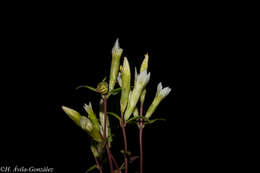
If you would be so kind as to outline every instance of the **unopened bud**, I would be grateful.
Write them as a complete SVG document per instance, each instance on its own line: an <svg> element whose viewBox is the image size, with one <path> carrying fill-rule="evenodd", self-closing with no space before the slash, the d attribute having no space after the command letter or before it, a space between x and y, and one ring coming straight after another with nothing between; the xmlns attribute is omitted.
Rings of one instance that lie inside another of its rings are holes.
<svg viewBox="0 0 260 173"><path fill-rule="evenodd" d="M108 90L108 86L107 82L103 81L101 82L97 85L97 92L100 92L98 93L105 95L103 94L107 94Z"/></svg>
<svg viewBox="0 0 260 173"><path fill-rule="evenodd" d="M74 121L77 125L81 127L80 123L81 115L76 111L72 109L65 106L62 106L63 111Z"/></svg>
<svg viewBox="0 0 260 173"><path fill-rule="evenodd" d="M141 65L140 72L144 71L145 69L147 72L148 68L148 64L149 58L148 54L149 53L145 54L145 57Z"/></svg>
<svg viewBox="0 0 260 173"><path fill-rule="evenodd" d="M130 91L130 86L131 76L129 63L127 58L125 56L124 60L123 65L121 72L122 80L122 89L120 103L121 109L121 113L123 113L127 105L129 93Z"/></svg>

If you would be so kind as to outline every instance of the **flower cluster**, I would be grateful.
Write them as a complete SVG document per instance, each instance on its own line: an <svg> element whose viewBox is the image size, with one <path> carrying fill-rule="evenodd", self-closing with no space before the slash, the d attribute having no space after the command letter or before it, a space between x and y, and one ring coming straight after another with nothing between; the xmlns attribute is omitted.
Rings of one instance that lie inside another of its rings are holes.
<svg viewBox="0 0 260 173"><path fill-rule="evenodd" d="M65 106L62 106L63 111L80 127L90 136L91 142L90 148L96 161L96 166L102 173L102 164L105 160L103 156L106 150L108 158L111 173L116 171L113 168L113 163L117 168L117 172L121 172L109 148L111 147L112 140L112 136L107 109L107 100L110 95L114 95L120 92L121 93L120 102L120 112L121 116L111 112L109 113L119 119L123 134L124 140L124 167L126 173L128 170L128 157L127 142L125 128L126 124L133 119L141 117L142 121L137 121L139 129L139 134L141 134L144 127L143 121L148 121L163 99L170 93L171 89L168 87L163 88L161 81L158 85L156 94L152 102L144 116L143 115L143 106L147 92L146 87L150 80L151 74L148 70L149 55L145 53L139 72L135 67L134 76L134 86L131 85L131 68L127 57L124 57L122 65L120 67L120 62L123 50L119 45L119 40L117 39L112 49L112 59L111 63L109 81L108 83L104 80L98 84L96 88L89 86L82 86L102 95L99 104L99 119L93 110L91 102L88 104L84 104L83 108L86 112L88 116L84 116L72 109ZM120 87L115 89L117 81ZM138 103L140 103L140 112L138 112ZM142 142L140 142L140 148L142 148ZM141 165L140 171L142 173L142 166ZM130 118L133 114L134 118ZM140 160L142 160L141 156Z"/></svg>

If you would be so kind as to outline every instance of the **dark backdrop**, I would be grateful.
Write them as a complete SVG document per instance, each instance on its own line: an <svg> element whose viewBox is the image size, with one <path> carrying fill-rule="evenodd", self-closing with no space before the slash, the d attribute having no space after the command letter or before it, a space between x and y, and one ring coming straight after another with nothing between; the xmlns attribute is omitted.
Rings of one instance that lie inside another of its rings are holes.
<svg viewBox="0 0 260 173"><path fill-rule="evenodd" d="M120 46L124 49L123 56L127 56L133 70L135 66L139 67L145 53L149 52L149 70L151 74L145 105L145 111L155 95L156 87L159 82L172 88L172 92L161 104L152 117L168 119L166 122L158 122L144 129L144 172L154 172L158 171L167 172L206 171L215 170L225 163L218 159L223 143L218 141L220 128L215 128L220 120L216 116L217 109L210 109L213 104L209 99L215 93L207 88L215 74L207 74L203 82L199 76L216 67L218 52L222 47L218 43L222 36L219 28L212 20L217 20L212 16L197 13L184 9L174 12L168 9L160 13L151 10L144 16L135 15L126 17L111 16L106 18L104 13L99 17L81 13L72 14L60 13L55 14L37 13L37 9L32 13L9 14L5 22L3 35L4 39L1 67L1 119L0 123L1 145L1 165L39 166L46 166L53 167L57 173L66 170L74 170L71 172L83 172L94 163L89 147L88 136L69 119L61 110L62 105L74 108L83 113L82 105L91 101L94 109L97 109L98 96L90 91L82 89L74 90L79 85L86 84L94 86L110 73L111 49L117 37L120 41ZM116 121L111 120L113 131L117 134L114 138L112 150L117 159L122 161L122 156L118 150L123 148L121 132ZM138 155L138 131L134 125L127 128L129 148L134 155ZM118 106L116 102L108 104L108 111L118 111ZM119 99L118 95L110 101L115 101ZM138 168L138 160L132 166ZM207 93L202 94L202 90Z"/></svg>

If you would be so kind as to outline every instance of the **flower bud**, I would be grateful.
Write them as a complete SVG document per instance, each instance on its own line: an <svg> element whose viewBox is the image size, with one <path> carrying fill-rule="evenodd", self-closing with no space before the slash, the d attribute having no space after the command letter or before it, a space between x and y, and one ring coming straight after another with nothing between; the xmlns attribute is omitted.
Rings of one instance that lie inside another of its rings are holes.
<svg viewBox="0 0 260 173"><path fill-rule="evenodd" d="M81 115L76 111L72 109L65 106L62 106L63 111L74 121L77 125L81 127L80 122Z"/></svg>
<svg viewBox="0 0 260 173"><path fill-rule="evenodd" d="M112 91L114 88L116 82L119 69L121 54L122 56L123 48L122 50L119 46L119 42L118 39L117 39L113 48L112 49L112 59L110 71L109 89L109 91Z"/></svg>
<svg viewBox="0 0 260 173"><path fill-rule="evenodd" d="M104 81L100 82L97 86L97 92L104 95L105 94L108 92L108 86L107 82Z"/></svg>
<svg viewBox="0 0 260 173"><path fill-rule="evenodd" d="M148 109L145 116L146 118L150 118L151 116L154 112L158 106L161 101L170 93L171 89L168 87L167 87L163 89L162 90L162 85L160 82L157 87L157 90L156 95L152 103Z"/></svg>
<svg viewBox="0 0 260 173"><path fill-rule="evenodd" d="M148 54L149 53L145 54L145 57L141 65L140 72L144 71L145 69L147 72L148 68L148 62L149 58Z"/></svg>
<svg viewBox="0 0 260 173"><path fill-rule="evenodd" d="M129 93L130 91L130 86L131 76L129 63L126 57L124 59L123 66L121 71L122 79L122 86L121 97L120 101L121 113L123 114L124 111L127 105Z"/></svg>
<svg viewBox="0 0 260 173"><path fill-rule="evenodd" d="M133 112L144 88L145 88L150 79L150 73L147 74L147 72L145 69L144 71L140 73L137 77L137 79L133 90L131 94L131 96L128 103L127 108L125 112L125 120L128 120L130 116Z"/></svg>

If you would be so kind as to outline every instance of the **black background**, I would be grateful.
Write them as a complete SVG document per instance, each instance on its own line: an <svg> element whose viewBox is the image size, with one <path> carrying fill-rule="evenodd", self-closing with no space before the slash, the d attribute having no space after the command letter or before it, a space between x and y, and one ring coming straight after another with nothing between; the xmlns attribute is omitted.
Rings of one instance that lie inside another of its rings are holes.
<svg viewBox="0 0 260 173"><path fill-rule="evenodd" d="M211 99L218 94L218 86L210 87L216 84L217 76L222 73L218 68L221 55L222 61L227 55L222 54L228 46L230 37L225 37L230 32L228 19L221 20L221 16L212 14L208 11L202 12L191 7L184 6L172 8L140 8L137 15L135 10L125 11L125 7L118 11L102 12L102 10L93 12L86 10L57 9L40 10L36 8L30 11L14 12L5 13L2 32L3 44L3 53L1 63L1 119L0 123L1 143L1 153L0 157L2 165L38 166L46 166L53 167L57 173L66 170L70 172L82 172L95 163L89 150L89 143L87 135L70 120L61 110L62 104L83 112L82 105L91 101L96 111L99 97L90 91L82 89L74 90L78 85L86 84L94 86L109 74L111 55L111 49L116 39L120 39L120 46L124 49L123 56L127 56L133 70L135 66L139 67L145 53L149 52L149 70L151 74L145 105L145 111L155 95L156 87L159 82L172 88L172 92L161 104L153 116L157 118L166 118L167 122L159 122L144 128L144 172L164 172L211 171L221 169L229 163L230 153L222 154L229 147L230 136L224 132L229 118L224 118L224 113L218 110L217 100ZM123 149L121 132L116 121L112 120L112 127L116 134L112 151L118 160L123 160L119 150ZM138 131L134 125L127 128L129 148L134 155L138 155ZM119 105L115 104L120 96L115 96L108 105L108 111L118 111ZM138 160L131 166L138 169Z"/></svg>

